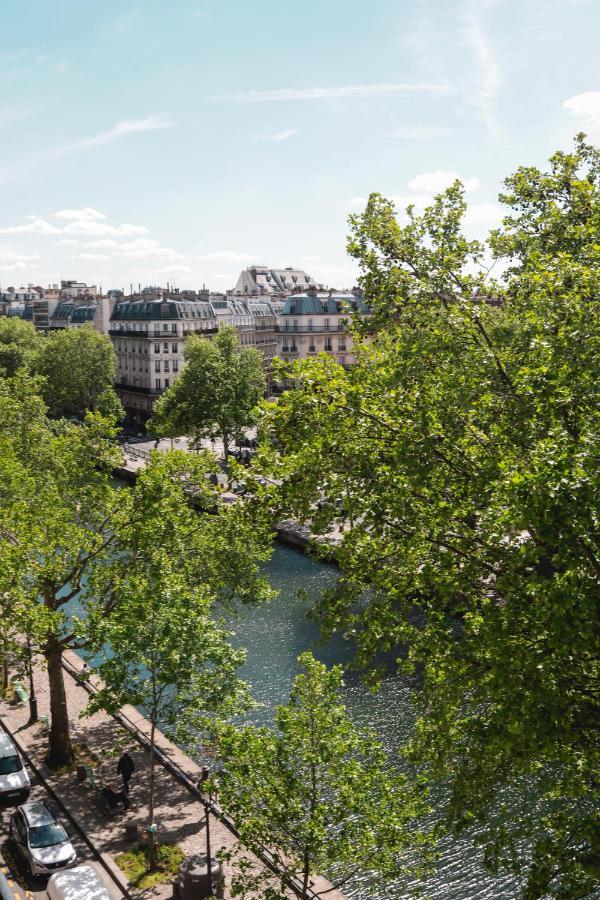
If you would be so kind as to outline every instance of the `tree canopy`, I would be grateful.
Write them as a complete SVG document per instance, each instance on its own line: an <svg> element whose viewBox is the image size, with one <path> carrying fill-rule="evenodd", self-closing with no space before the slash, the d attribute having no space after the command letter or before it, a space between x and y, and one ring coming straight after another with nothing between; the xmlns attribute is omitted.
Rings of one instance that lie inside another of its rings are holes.
<svg viewBox="0 0 600 900"><path fill-rule="evenodd" d="M8 377L15 375L18 369L22 367L28 368L35 353L39 348L43 339L35 329L33 324L18 317L1 316L0 321L0 367Z"/></svg>
<svg viewBox="0 0 600 900"><path fill-rule="evenodd" d="M318 883L318 876L326 873L337 888L357 876L368 886L415 875L428 856L430 836L422 824L429 809L420 782L395 770L373 734L357 728L349 717L342 699L342 667L328 668L306 652L299 659L302 670L295 681L288 704L276 709L274 728L223 726L218 732L218 743L224 766L218 780L219 802L236 822L242 846L251 850L269 849L283 870L298 881L298 896L303 897L309 887L325 897L332 887ZM240 897L255 896L259 880L248 877L250 869L243 865L234 883ZM282 884L282 893L277 895L273 888L265 896L284 898L289 895ZM406 852L410 847L412 864L407 861Z"/></svg>
<svg viewBox="0 0 600 900"><path fill-rule="evenodd" d="M401 220L392 203L374 193L363 214L352 217L350 247L363 272L361 281L373 316L355 326L359 363L348 372L325 358L297 364L287 371L298 386L266 411L263 428L270 440L262 452L262 470L278 481L260 489L274 514L308 520L316 536L344 524L337 558L342 569L337 588L324 595L317 610L326 631L339 630L357 642L358 664L377 669L383 652L391 651L401 669L420 674L420 718L412 744L413 759L447 787L446 822L458 831L478 822L484 833L485 862L492 868L514 866L524 880L523 897L585 897L600 884L599 775L599 608L600 544L599 409L600 341L599 300L600 152L579 137L571 153L555 153L546 172L524 167L507 179L501 199L508 213L486 245L465 239L461 224L467 206L458 182L419 216L412 207Z"/></svg>
<svg viewBox="0 0 600 900"><path fill-rule="evenodd" d="M190 435L197 444L204 437L217 437L223 440L226 461L231 440L240 436L245 428L254 424L256 405L265 394L266 384L262 366L262 354L253 348L240 347L236 329L232 327L223 327L213 339L195 335L187 339L185 347L185 366L176 380L159 398L152 418L148 424L149 430L158 436Z"/></svg>
<svg viewBox="0 0 600 900"><path fill-rule="evenodd" d="M51 414L58 416L70 414L82 416L89 410L94 411L112 395L113 412L117 409L114 399L114 384L116 369L116 354L110 339L87 325L76 329L63 329L52 332L41 342L34 364L34 371L46 378L41 392Z"/></svg>
<svg viewBox="0 0 600 900"><path fill-rule="evenodd" d="M0 379L0 587L13 601L14 619L33 620L34 648L46 657L50 685L51 719L49 761L53 766L66 764L72 757L68 711L63 682L62 657L65 648L84 649L89 639L85 623L108 618L121 603L129 603L132 578L143 584L147 566L155 559L169 559L181 579L215 603L258 602L269 594L259 573L259 564L270 552L269 534L255 523L246 523L242 507L220 507L215 511L217 492L206 479L216 463L205 454L155 454L131 491L112 483L111 470L121 456L114 444L114 419L88 412L81 426L49 418L37 390L40 382L21 372L13 379ZM73 620L73 605L76 601L80 622Z"/></svg>

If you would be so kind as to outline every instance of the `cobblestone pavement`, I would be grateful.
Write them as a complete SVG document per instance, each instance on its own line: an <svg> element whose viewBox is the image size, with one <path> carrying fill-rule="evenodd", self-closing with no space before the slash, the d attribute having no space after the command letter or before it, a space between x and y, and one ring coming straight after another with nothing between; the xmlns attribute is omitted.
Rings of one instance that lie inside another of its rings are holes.
<svg viewBox="0 0 600 900"><path fill-rule="evenodd" d="M98 807L94 792L77 783L74 772L51 772L44 766L44 757L47 747L47 730L43 723L28 725L29 708L27 703L14 706L0 700L0 716L12 732L103 858L123 878L113 861L116 855L133 845L126 832L126 826L138 826L142 834L147 824L148 774L148 754L127 730L102 711L88 718L79 717L86 705L88 696L85 688L69 675L65 673L65 683L71 719L73 740L84 760L88 760L95 770L97 781L102 785L118 786L117 761L123 750L128 749L137 767L130 785L131 809L117 815L107 815ZM161 765L156 765L156 821L160 839L178 843L186 854L205 852L206 844L204 806ZM182 768L196 782L201 774L200 766L159 733L158 743L165 754ZM224 824L210 815L210 841L213 855L222 848L235 849L235 836ZM40 665L34 673L40 717L49 715L49 699L47 675ZM172 896L171 885L163 885L151 891L140 892L130 887L132 895L147 898L167 898ZM127 717L144 733L149 732L149 722L132 707L124 707ZM67 653L69 661L79 668L83 662L73 653ZM331 890L327 893L327 900L344 900L338 892ZM2 816L2 833L6 835L5 820Z"/></svg>

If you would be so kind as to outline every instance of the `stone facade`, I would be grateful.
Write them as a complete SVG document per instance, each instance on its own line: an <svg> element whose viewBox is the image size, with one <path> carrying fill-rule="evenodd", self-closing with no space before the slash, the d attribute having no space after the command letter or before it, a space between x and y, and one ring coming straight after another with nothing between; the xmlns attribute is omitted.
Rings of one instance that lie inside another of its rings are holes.
<svg viewBox="0 0 600 900"><path fill-rule="evenodd" d="M183 365L183 351L186 338L191 334L215 335L217 328L217 321L209 301L199 300L185 300L170 298L148 299L144 297L135 297L116 303L111 316L109 332L117 353L117 376L116 389L133 424L141 427L150 416L156 399L171 384Z"/></svg>

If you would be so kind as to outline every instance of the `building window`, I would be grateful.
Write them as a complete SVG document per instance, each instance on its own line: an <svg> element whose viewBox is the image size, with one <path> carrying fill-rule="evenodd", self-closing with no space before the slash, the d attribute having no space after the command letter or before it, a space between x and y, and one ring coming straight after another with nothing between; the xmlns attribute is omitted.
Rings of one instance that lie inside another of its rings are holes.
<svg viewBox="0 0 600 900"><path fill-rule="evenodd" d="M339 344L339 351L341 351L345 352L346 350L346 344L344 339L340 339Z"/></svg>
<svg viewBox="0 0 600 900"><path fill-rule="evenodd" d="M168 323L163 323L163 331L167 331L168 329Z"/></svg>
<svg viewBox="0 0 600 900"><path fill-rule="evenodd" d="M173 323L171 327L171 330L173 334L177 334L177 324Z"/></svg>
<svg viewBox="0 0 600 900"><path fill-rule="evenodd" d="M168 372L169 372L169 360L165 360L164 362L163 369L165 373Z"/></svg>
<svg viewBox="0 0 600 900"><path fill-rule="evenodd" d="M168 342L164 342L163 345L163 351L164 353L168 353L169 351L169 347Z"/></svg>
<svg viewBox="0 0 600 900"><path fill-rule="evenodd" d="M174 342L173 344L172 342L172 351L173 353L177 353L178 351L178 344Z"/></svg>
<svg viewBox="0 0 600 900"><path fill-rule="evenodd" d="M327 352L331 352L333 348L330 340L327 340L325 344L324 350Z"/></svg>
<svg viewBox="0 0 600 900"><path fill-rule="evenodd" d="M324 327L325 331L329 331L330 323L330 319L328 318L327 317L324 321Z"/></svg>
<svg viewBox="0 0 600 900"><path fill-rule="evenodd" d="M168 379L169 378L165 379L165 388L168 388L170 384L170 380Z"/></svg>
<svg viewBox="0 0 600 900"><path fill-rule="evenodd" d="M161 380L160 378L156 378L155 381L155 386L157 390L160 390L161 386Z"/></svg>
<svg viewBox="0 0 600 900"><path fill-rule="evenodd" d="M313 342L309 346L309 352L316 352L316 348Z"/></svg>
<svg viewBox="0 0 600 900"><path fill-rule="evenodd" d="M160 353L160 343L156 342L155 341L154 348L155 353Z"/></svg>
<svg viewBox="0 0 600 900"><path fill-rule="evenodd" d="M175 359L173 361L173 372L178 372L179 365L178 364L179 360Z"/></svg>
<svg viewBox="0 0 600 900"><path fill-rule="evenodd" d="M160 360L155 360L155 372L160 372L161 370L161 365Z"/></svg>

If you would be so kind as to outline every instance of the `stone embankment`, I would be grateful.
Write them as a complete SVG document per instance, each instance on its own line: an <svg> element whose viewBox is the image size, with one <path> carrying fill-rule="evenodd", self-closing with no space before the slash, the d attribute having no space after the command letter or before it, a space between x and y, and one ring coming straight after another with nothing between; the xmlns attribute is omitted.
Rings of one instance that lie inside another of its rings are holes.
<svg viewBox="0 0 600 900"><path fill-rule="evenodd" d="M122 465L114 469L115 477L129 484L135 483L139 471L144 468L148 461L151 449L166 450L170 449L171 441L163 440L156 446L154 442L150 441L127 445L124 449L124 456ZM276 536L281 542L305 553L309 549L311 542L311 532L308 526L292 520L288 520L278 523L275 527ZM336 546L340 541L341 535L340 531L335 531L325 540L321 540L332 557ZM206 449L214 452L217 457L222 450L222 446L217 442L213 443L206 440ZM223 502L235 502L237 498L235 493L227 491L222 494ZM175 445L177 449L189 450L186 439L176 439Z"/></svg>

